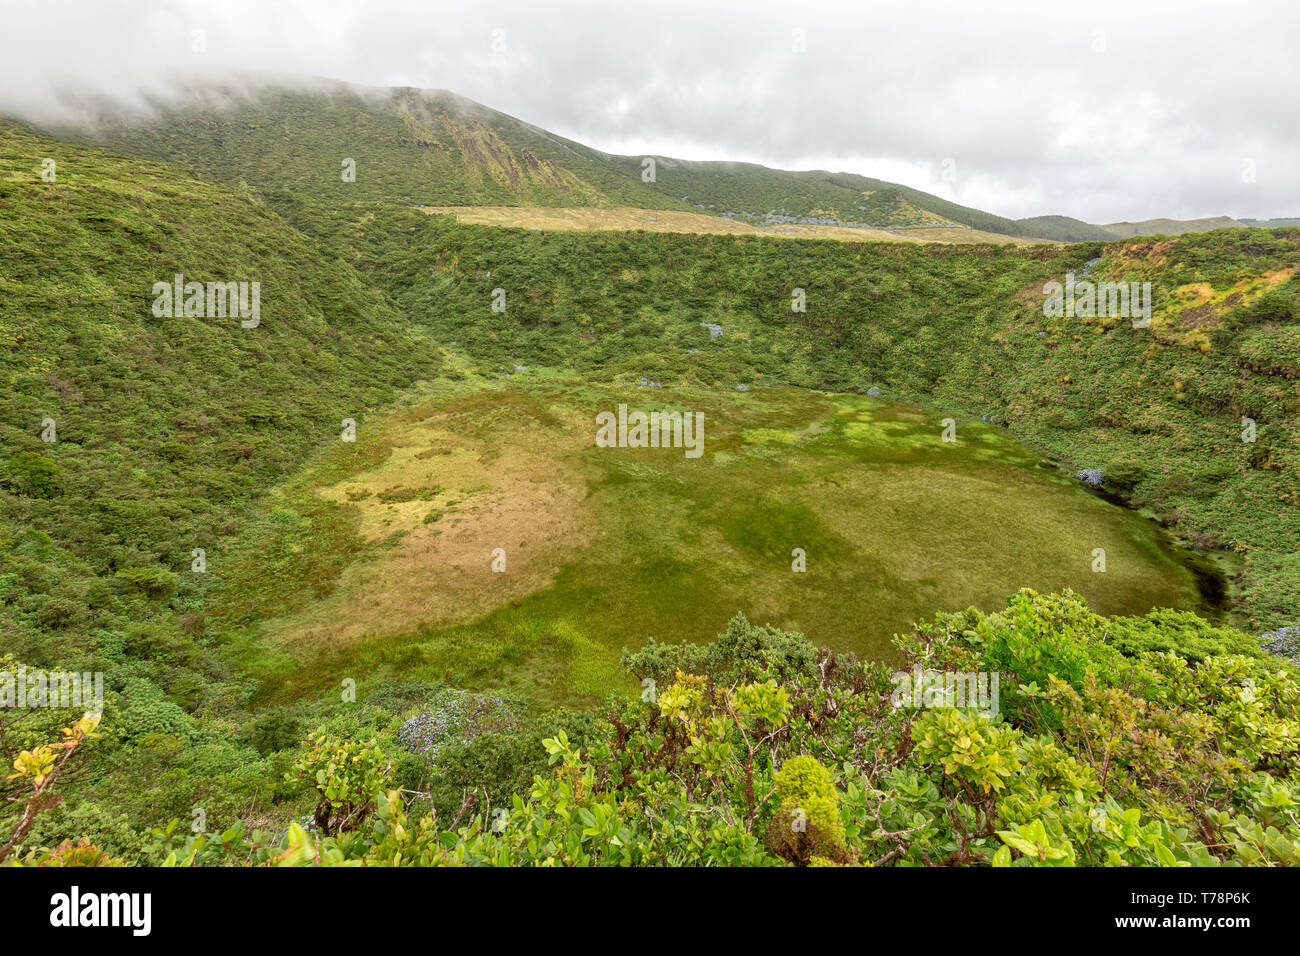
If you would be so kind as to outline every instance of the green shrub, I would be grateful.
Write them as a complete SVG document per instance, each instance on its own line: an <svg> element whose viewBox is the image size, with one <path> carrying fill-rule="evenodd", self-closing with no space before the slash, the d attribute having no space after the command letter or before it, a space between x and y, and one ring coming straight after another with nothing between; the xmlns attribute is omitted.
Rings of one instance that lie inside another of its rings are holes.
<svg viewBox="0 0 1300 956"><path fill-rule="evenodd" d="M1144 464L1132 458L1120 458L1110 462L1104 470L1104 482L1107 487L1122 492L1132 491L1147 475L1147 470Z"/></svg>
<svg viewBox="0 0 1300 956"><path fill-rule="evenodd" d="M156 600L166 600L175 595L177 588L177 576L172 572L157 567L133 567L118 570L115 575L116 579Z"/></svg>
<svg viewBox="0 0 1300 956"><path fill-rule="evenodd" d="M1256 638L1234 628L1215 625L1190 612L1161 609L1142 617L1121 617L1110 619L1106 634L1107 643L1126 654L1133 655L1146 652L1173 653L1188 660L1198 662L1214 656L1239 655L1262 658L1268 656L1260 648Z"/></svg>
<svg viewBox="0 0 1300 956"><path fill-rule="evenodd" d="M801 755L787 760L776 775L774 786L780 803L767 829L768 843L775 853L794 863L806 865L814 858L839 862L846 858L844 825L840 817L839 801L830 772L812 757Z"/></svg>
<svg viewBox="0 0 1300 956"><path fill-rule="evenodd" d="M60 470L53 458L36 452L22 451L11 456L7 462L5 481L8 486L18 493L31 498L45 499L52 498L59 494L59 484Z"/></svg>

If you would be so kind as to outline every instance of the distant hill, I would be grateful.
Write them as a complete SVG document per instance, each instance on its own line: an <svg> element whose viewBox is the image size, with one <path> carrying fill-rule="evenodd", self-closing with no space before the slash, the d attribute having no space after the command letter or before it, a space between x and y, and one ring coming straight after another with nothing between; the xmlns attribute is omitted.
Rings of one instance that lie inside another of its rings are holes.
<svg viewBox="0 0 1300 956"><path fill-rule="evenodd" d="M747 163L695 162L663 156L618 156L590 148L446 91L360 88L326 80L291 83L259 81L255 83L195 86L179 102L156 102L153 115L131 114L108 102L77 104L98 121L94 133L57 127L53 133L130 155L172 162L223 182L252 184L273 202L381 202L437 206L627 207L707 213L759 225L851 226L892 229L962 227L1005 236L1064 241L1105 240L1112 234L1081 221L1059 216L1012 220L901 185L849 173L780 170ZM346 160L355 162L355 181L344 181Z"/></svg>
<svg viewBox="0 0 1300 956"><path fill-rule="evenodd" d="M1225 216L1190 220L1157 219L1096 225L1058 214L1012 219L949 201L917 189L853 173L781 170L750 163L688 161L666 156L622 156L594 149L447 91L357 87L330 80L258 78L194 84L176 100L154 102L152 113L130 112L117 105L88 97L77 104L79 113L93 118L93 130L53 128L56 135L132 156L175 163L220 182L253 186L276 207L370 203L449 207L522 207L548 209L654 210L708 215L762 228L861 229L865 238L880 238L879 229L910 239L983 242L995 238L1080 242L1300 223L1300 219L1240 220Z"/></svg>
<svg viewBox="0 0 1300 956"><path fill-rule="evenodd" d="M1283 217L1281 218L1262 219L1242 218L1238 218L1240 222L1248 226L1252 227L1275 228L1289 226L1300 226L1300 217Z"/></svg>
<svg viewBox="0 0 1300 956"><path fill-rule="evenodd" d="M447 92L404 89L363 90L323 81L301 86L208 86L194 89L179 103L157 103L154 116L124 113L108 103L90 104L99 121L91 134L65 128L58 132L127 154L173 162L225 182L245 181L271 197L281 194L318 202L384 202L408 204L572 206L616 205L689 209L684 203L665 202L594 151ZM352 163L356 176L345 180L345 162Z"/></svg>
<svg viewBox="0 0 1300 956"><path fill-rule="evenodd" d="M1247 228L1249 223L1225 216L1187 220L1178 220L1161 218L1135 222L1119 222L1101 225L1099 228L1106 231L1111 237L1122 238L1155 235L1178 235L1195 232L1203 232L1224 228ZM1284 225L1279 222L1275 225Z"/></svg>
<svg viewBox="0 0 1300 956"><path fill-rule="evenodd" d="M1067 216L1049 215L1016 220L1016 226L1023 235L1034 235L1066 242L1077 242L1095 240L1106 240L1115 238L1102 227L1091 224Z"/></svg>

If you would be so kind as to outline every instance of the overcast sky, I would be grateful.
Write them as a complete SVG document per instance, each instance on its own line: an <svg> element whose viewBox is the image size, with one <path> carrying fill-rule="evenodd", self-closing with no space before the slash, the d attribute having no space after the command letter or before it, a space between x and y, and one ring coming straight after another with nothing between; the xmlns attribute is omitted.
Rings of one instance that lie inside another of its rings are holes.
<svg viewBox="0 0 1300 956"><path fill-rule="evenodd" d="M1296 0L1095 0L1085 3L930 0L778 3L657 0L444 3L395 0L66 0L7 3L0 32L0 112L38 114L50 110L58 84L77 80L124 96L177 70L238 68L308 74L365 84L446 88L606 152L752 161L783 168L845 170L903 183L1011 217L1058 213L1096 222L1159 217L1300 216L1300 8ZM203 52L193 51L194 30L203 30Z"/></svg>

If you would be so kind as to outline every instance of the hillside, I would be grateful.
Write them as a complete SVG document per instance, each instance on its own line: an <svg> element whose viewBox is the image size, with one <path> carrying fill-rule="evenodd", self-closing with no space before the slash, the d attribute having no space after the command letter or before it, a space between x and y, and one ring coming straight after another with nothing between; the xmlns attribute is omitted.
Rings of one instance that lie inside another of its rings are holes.
<svg viewBox="0 0 1300 956"><path fill-rule="evenodd" d="M607 204L642 205L646 195L636 180L588 157L589 150L453 94L402 89L359 89L327 81L307 85L203 86L191 89L180 102L157 102L155 116L124 113L115 104L88 102L86 108L96 113L99 125L91 139L116 151L179 163L223 182L246 181L273 196L282 193L319 202L370 202L487 205L583 206ZM343 180L343 160L355 162L355 181ZM64 129L61 134L86 136L80 130ZM687 208L670 202L665 208Z"/></svg>
<svg viewBox="0 0 1300 956"><path fill-rule="evenodd" d="M1300 226L1300 218L1289 218L1283 217L1264 220L1238 217L1238 221L1250 227L1277 228L1295 226Z"/></svg>
<svg viewBox="0 0 1300 956"><path fill-rule="evenodd" d="M5 342L0 410L0 533L5 571L3 630L5 649L39 665L90 653L139 653L156 641L192 648L164 665L142 654L136 672L168 688L188 687L192 705L215 664L192 651L194 615L210 575L189 573L193 548L205 549L213 566L221 565L219 540L241 521L243 507L322 444L337 439L343 417L364 418L369 408L392 399L397 388L438 366L427 344L363 278L270 212L257 197L191 178L176 169L55 142L0 123L0 332ZM154 282L171 284L177 272L192 282L259 282L260 312L255 327L245 327L239 316L154 316ZM41 181L41 157L58 157L55 182Z"/></svg>
<svg viewBox="0 0 1300 956"><path fill-rule="evenodd" d="M260 80L241 85L195 87L180 102L156 102L154 115L126 114L113 104L90 100L79 105L99 120L91 142L123 153L179 163L220 181L255 185L275 202L283 195L311 202L384 202L438 206L632 207L731 216L754 225L858 226L880 228L956 225L1002 235L1065 241L1108 238L1108 233L1064 216L1012 220L955 204L918 190L858 175L820 171L789 172L752 164L693 162L668 157L610 156L448 92L358 88L327 81L289 87ZM355 161L356 181L343 181L342 162ZM645 159L655 160L653 181L642 181ZM63 128L58 135L84 137L81 131Z"/></svg>
<svg viewBox="0 0 1300 956"><path fill-rule="evenodd" d="M1179 235L1195 232L1204 232L1225 228L1247 228L1250 224L1224 216L1189 220L1154 219L1137 222L1121 222L1106 224L1099 227L1113 236L1120 238L1161 235Z"/></svg>

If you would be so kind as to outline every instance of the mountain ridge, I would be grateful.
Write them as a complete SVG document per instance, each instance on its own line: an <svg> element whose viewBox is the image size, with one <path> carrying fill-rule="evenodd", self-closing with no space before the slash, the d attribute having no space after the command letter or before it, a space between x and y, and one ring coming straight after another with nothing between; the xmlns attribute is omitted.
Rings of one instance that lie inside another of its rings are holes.
<svg viewBox="0 0 1300 956"><path fill-rule="evenodd" d="M321 78L299 83L276 81L207 82L187 88L179 100L147 99L150 112L126 109L90 95L76 103L84 122L41 124L40 131L129 155L176 163L226 183L245 181L267 192L309 192L311 199L351 199L431 205L619 206L708 213L753 223L788 223L891 228L959 226L1009 236L1058 241L1105 240L1107 232L1071 217L1046 216L1015 220L958 204L914 188L850 172L780 170L754 163L685 160L661 155L621 156L582 144L448 90L364 87ZM358 175L352 183L341 179L340 163L354 159ZM342 131L365 129L360 139Z"/></svg>

